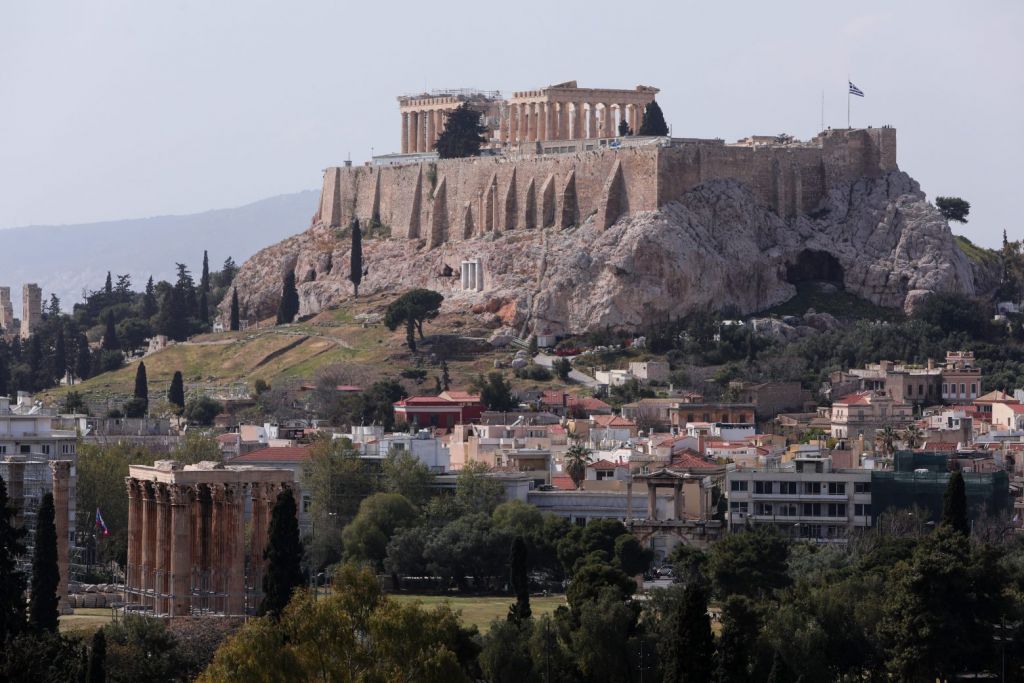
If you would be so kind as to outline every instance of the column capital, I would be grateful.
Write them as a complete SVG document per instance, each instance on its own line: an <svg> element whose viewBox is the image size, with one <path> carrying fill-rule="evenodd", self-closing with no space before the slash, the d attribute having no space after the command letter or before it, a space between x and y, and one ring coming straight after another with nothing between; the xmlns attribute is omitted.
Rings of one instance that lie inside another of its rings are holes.
<svg viewBox="0 0 1024 683"><path fill-rule="evenodd" d="M182 506L190 504L194 498L193 486L176 484L169 487L170 504L173 506Z"/></svg>
<svg viewBox="0 0 1024 683"><path fill-rule="evenodd" d="M49 465L54 478L66 479L70 478L70 472L72 463L68 460L50 460Z"/></svg>

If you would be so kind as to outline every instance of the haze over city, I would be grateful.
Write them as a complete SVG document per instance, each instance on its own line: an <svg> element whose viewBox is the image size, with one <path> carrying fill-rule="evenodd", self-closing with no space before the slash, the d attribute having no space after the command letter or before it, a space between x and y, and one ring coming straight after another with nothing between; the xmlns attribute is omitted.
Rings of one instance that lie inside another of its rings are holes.
<svg viewBox="0 0 1024 683"><path fill-rule="evenodd" d="M1024 63L1024 6L1017 2L959 3L754 4L744 8L695 2L647 4L641 17L617 3L517 3L514 19L506 7L464 2L443 5L234 2L29 3L5 8L0 23L0 186L0 227L87 222L190 212L234 206L280 194L319 186L321 168L399 149L397 95L441 88L476 87L510 92L575 79L584 87L659 86L658 99L675 136L736 139L752 134L788 133L807 140L821 128L823 92L825 126L847 125L847 78L866 93L852 102L852 125L894 125L899 131L899 163L930 195L958 195L971 202L970 223L955 230L986 246L998 246L1003 231L1020 238L1017 197L1024 142L1015 132L1024 103L1024 72L1007 66Z"/></svg>

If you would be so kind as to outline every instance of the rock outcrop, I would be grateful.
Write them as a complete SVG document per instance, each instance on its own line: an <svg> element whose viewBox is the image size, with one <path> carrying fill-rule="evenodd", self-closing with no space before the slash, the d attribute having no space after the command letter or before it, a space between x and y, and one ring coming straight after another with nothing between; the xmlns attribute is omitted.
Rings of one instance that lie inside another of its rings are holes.
<svg viewBox="0 0 1024 683"><path fill-rule="evenodd" d="M811 214L783 220L735 180L710 180L658 210L628 215L603 230L592 215L579 228L515 230L429 248L425 240L366 239L363 243L363 264L368 269L360 287L360 295L426 287L443 293L446 309L478 311L522 333L532 330L557 334L613 326L639 327L651 321L704 309L732 308L746 314L763 310L791 298L802 280L830 281L876 304L896 308L905 307L929 292L950 290L974 294L972 267L955 243L947 223L906 173L895 171L873 179L865 178L831 191ZM348 280L349 242L322 224L261 251L244 264L235 281L242 307L250 315L271 316L276 308L284 268L295 269L300 297L300 315L315 313L351 298L353 288ZM483 266L483 291L463 291L459 275L461 261L478 258Z"/></svg>

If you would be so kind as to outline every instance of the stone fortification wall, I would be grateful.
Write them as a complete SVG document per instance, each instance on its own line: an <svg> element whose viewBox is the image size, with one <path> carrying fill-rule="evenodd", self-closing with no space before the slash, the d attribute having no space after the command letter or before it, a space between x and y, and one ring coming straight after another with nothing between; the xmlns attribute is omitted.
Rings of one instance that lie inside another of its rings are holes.
<svg viewBox="0 0 1024 683"><path fill-rule="evenodd" d="M354 218L390 226L392 238L423 240L429 247L509 230L579 225L594 215L600 228L608 228L622 216L658 209L706 181L722 179L739 180L780 217L791 218L813 211L831 189L848 184L859 177L873 178L897 169L895 128L826 131L809 143L765 146L724 145L719 141L685 141L666 146L627 147L569 154L519 158L487 157L383 167L332 167L325 172L321 204L314 221L329 227L345 226Z"/></svg>

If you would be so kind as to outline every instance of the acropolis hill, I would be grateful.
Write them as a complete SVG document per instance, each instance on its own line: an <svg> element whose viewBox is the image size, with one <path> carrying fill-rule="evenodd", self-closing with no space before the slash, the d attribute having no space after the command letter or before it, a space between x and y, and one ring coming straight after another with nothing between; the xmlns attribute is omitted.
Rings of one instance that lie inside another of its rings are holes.
<svg viewBox="0 0 1024 683"><path fill-rule="evenodd" d="M722 140L673 137L612 136L623 119L633 131L658 88L584 89L571 82L501 98L497 93L458 91L399 97L401 153L381 156L366 165L333 167L325 170L320 206L310 230L253 256L236 279L242 304L268 315L276 305L282 268L295 268L304 315L349 298L347 226L357 217L365 227L383 226L364 243L364 262L369 268L360 292L395 291L421 285L444 293L448 305L494 312L517 333L579 331L603 325L636 325L700 309L732 307L748 314L790 299L799 281L824 279L882 306L905 307L930 290L974 291L970 265L955 245L947 224L910 177L897 167L896 131L890 127L823 131L807 142L784 136L753 136L732 144ZM443 128L446 113L465 102L480 112L489 136L481 157L440 161L430 149Z"/></svg>

